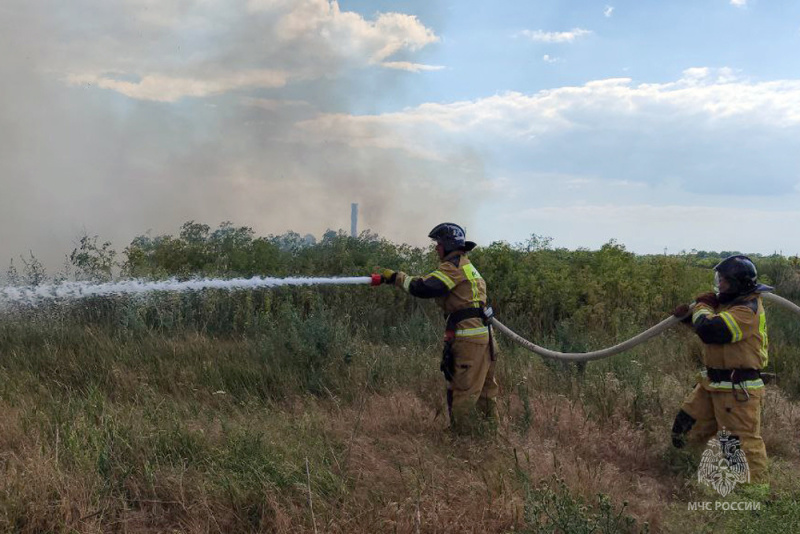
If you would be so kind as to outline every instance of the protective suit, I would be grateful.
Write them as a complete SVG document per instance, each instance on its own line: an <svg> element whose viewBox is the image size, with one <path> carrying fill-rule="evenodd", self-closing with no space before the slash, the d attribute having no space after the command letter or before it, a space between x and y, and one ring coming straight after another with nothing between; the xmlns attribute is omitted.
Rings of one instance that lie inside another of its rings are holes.
<svg viewBox="0 0 800 534"><path fill-rule="evenodd" d="M746 282L726 293L700 295L696 300L697 304L689 320L695 332L705 344L703 362L705 366L693 391L684 401L673 426L673 445L680 447L687 443L703 445L724 428L739 440L741 449L745 454L750 474L750 482L759 484L768 482L766 450L761 435L761 414L764 392L764 384L760 372L768 364L768 338L766 318L760 293L773 289L755 283L755 266L749 274L749 265L748 274L743 278ZM724 270L729 258L715 268L719 272ZM750 260L740 256L734 256L742 262Z"/></svg>
<svg viewBox="0 0 800 534"><path fill-rule="evenodd" d="M498 351L489 326L485 322L484 314L487 298L485 281L467 256L467 251L475 247L474 243L464 240L463 229L451 223L443 223L432 230L429 236L437 241L441 262L437 269L424 276L411 276L402 272L386 271L387 281L401 288L413 296L421 298L434 298L445 313L447 320L441 369L447 381L447 404L452 428L459 432L470 432L487 422L493 425L496 421L496 399L498 392L498 385L495 379L495 367Z"/></svg>

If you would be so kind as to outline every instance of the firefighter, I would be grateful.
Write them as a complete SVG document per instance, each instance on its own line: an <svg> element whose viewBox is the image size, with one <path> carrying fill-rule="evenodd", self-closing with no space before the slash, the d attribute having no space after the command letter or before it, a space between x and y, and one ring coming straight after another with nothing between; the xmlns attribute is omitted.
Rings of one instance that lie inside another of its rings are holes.
<svg viewBox="0 0 800 534"><path fill-rule="evenodd" d="M498 386L495 377L495 366L497 351L491 328L487 323L486 312L487 295L485 282L466 254L477 246L474 242L466 241L464 229L453 223L442 223L433 228L428 236L436 242L436 249L440 262L438 268L425 276L413 276L386 268L381 272L382 282L394 285L419 298L434 298L446 314L446 325L443 354L440 368L447 382L446 396L451 428L458 433L470 433L487 423L493 427L496 423L496 401Z"/></svg>
<svg viewBox="0 0 800 534"><path fill-rule="evenodd" d="M756 267L747 256L735 255L727 258L715 266L715 291L699 295L695 300L696 306L689 317L689 306L683 305L675 309L674 314L689 323L705 345L703 360L705 367L694 390L684 401L675 419L672 431L673 446L680 448L688 443L704 444L724 428L739 441L741 449L745 454L750 473L750 482L762 488L768 488L766 449L761 436L761 413L764 395L764 384L760 372L768 364L768 339L765 313L760 293L772 291L771 287L758 283Z"/></svg>

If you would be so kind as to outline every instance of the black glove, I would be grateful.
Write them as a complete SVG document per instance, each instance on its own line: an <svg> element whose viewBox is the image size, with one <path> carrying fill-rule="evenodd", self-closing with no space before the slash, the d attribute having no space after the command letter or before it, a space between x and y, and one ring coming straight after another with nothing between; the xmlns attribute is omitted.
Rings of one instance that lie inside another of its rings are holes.
<svg viewBox="0 0 800 534"><path fill-rule="evenodd" d="M696 422L694 418L681 409L676 416L672 429L672 442L674 447L681 448L685 446L687 442L686 436Z"/></svg>

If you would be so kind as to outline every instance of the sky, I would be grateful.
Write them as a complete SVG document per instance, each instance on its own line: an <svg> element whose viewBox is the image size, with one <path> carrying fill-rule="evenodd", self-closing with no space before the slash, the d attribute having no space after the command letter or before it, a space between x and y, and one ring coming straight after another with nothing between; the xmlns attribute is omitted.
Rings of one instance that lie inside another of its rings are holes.
<svg viewBox="0 0 800 534"><path fill-rule="evenodd" d="M120 252L137 234L174 234L189 219L215 226L224 221L251 227L261 236L291 231L319 236L328 229L349 229L351 201L360 204L360 225L395 241L425 246L427 232L440 221L458 222L480 246L496 241L521 242L533 234L552 237L554 246L597 248L613 238L638 254L705 250L800 254L800 3L793 1L735 0L540 1L330 0L4 0L0 5L0 263L32 253L51 267L60 265L84 232L111 241Z"/></svg>

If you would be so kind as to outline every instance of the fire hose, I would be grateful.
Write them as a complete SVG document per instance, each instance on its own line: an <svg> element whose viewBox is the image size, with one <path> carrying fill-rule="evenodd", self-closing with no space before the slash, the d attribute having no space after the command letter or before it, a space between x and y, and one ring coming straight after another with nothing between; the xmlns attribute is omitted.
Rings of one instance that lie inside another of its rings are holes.
<svg viewBox="0 0 800 534"><path fill-rule="evenodd" d="M629 350L657 336L681 322L685 317L670 316L652 327L629 339L613 346L598 350L582 353L572 353L555 351L535 344L516 333L497 319L492 310L487 308L487 323L511 338L515 342L530 351L544 357L563 361L576 362L583 362L606 358ZM780 296L770 293L760 293L763 299L778 305L800 316L800 306ZM372 275L372 285L380 284L380 275ZM689 313L691 313L695 305L693 302L689 307Z"/></svg>
<svg viewBox="0 0 800 534"><path fill-rule="evenodd" d="M684 318L671 316L641 333L619 344L600 350L583 353L569 353L554 351L532 343L519 335L492 316L488 319L491 325L528 350L541 356L562 361L581 362L606 358L631 349L636 346L645 342L680 323ZM770 293L760 294L765 300L777 304L786 309L800 315L800 306L780 296ZM694 306L694 302L690 307L690 314Z"/></svg>

